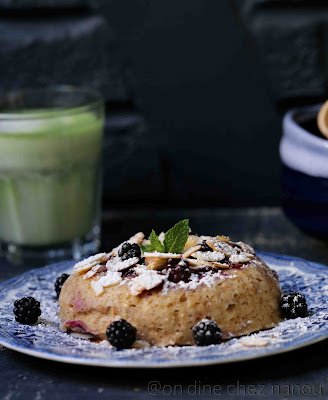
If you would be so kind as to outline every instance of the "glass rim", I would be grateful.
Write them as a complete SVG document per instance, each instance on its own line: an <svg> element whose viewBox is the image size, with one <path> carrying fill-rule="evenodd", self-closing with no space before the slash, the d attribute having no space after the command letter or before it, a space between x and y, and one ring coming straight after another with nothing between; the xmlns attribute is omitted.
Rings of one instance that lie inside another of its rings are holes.
<svg viewBox="0 0 328 400"><path fill-rule="evenodd" d="M13 108L11 112L10 107L8 107L2 112L0 106L0 121L8 120L35 120L57 118L63 116L74 115L85 112L91 108L100 107L104 107L104 100L102 95L95 89L75 86L67 85L55 85L51 86L47 86L42 88L23 88L7 92L0 96L0 105L2 100L6 100L10 102L10 97L14 98L21 95L31 95L44 94L50 92L63 94L67 93L68 94L72 93L91 96L90 101L86 101L85 104L80 105L62 106L44 106L36 107L34 112L33 107L29 113L23 113L21 112L27 109L23 107Z"/></svg>

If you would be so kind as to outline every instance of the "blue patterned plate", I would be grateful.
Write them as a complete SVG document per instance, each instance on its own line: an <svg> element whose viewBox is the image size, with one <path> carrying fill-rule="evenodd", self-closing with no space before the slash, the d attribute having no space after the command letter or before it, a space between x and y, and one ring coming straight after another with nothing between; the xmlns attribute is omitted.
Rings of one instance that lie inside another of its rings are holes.
<svg viewBox="0 0 328 400"><path fill-rule="evenodd" d="M291 257L263 253L259 256L269 265L278 272L282 291L300 291L306 296L310 311L308 317L284 321L274 328L244 337L230 340L221 344L204 347L191 346L187 347L148 348L117 351L110 347L106 340L99 343L92 342L87 338L65 333L59 330L58 303L55 299L54 282L57 276L72 269L73 262L64 262L29 271L0 285L0 344L14 350L37 357L69 363L111 367L174 367L206 365L232 362L257 358L289 351L318 342L328 337L328 269L322 265ZM41 302L42 314L37 325L30 326L18 324L14 319L12 311L14 299L24 296L33 296Z"/></svg>

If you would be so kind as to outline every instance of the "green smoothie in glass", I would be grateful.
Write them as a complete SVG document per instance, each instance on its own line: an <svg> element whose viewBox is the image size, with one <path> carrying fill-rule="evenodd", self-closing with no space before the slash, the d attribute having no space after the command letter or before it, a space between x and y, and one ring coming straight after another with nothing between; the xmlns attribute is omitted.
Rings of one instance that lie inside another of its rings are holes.
<svg viewBox="0 0 328 400"><path fill-rule="evenodd" d="M76 89L49 89L48 103L34 108L30 105L24 109L24 103L32 93L23 94L23 105L14 109L0 110L0 241L9 248L25 254L32 250L34 256L45 251L50 258L65 254L66 258L85 256L89 251L96 251L99 243L100 187L100 162L102 146L104 118L102 102L98 97ZM33 91L34 104L38 105L38 94L40 101L44 99L44 91ZM58 94L58 90L61 98L51 104ZM60 99L65 103L60 107ZM51 101L51 90L53 97Z"/></svg>

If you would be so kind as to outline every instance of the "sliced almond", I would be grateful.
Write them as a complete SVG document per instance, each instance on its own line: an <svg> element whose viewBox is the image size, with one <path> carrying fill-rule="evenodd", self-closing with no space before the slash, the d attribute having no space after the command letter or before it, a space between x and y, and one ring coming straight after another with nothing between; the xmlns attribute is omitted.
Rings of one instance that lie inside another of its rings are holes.
<svg viewBox="0 0 328 400"><path fill-rule="evenodd" d="M222 261L225 257L226 257L224 253L220 252L213 251L203 252L198 251L194 253L193 252L192 256L203 261L218 262Z"/></svg>
<svg viewBox="0 0 328 400"><path fill-rule="evenodd" d="M254 248L247 244L243 242L237 242L236 245L239 245L241 248L243 252L249 253L255 255L255 252Z"/></svg>
<svg viewBox="0 0 328 400"><path fill-rule="evenodd" d="M186 261L192 266L199 266L199 264L197 260L192 258L188 258Z"/></svg>
<svg viewBox="0 0 328 400"><path fill-rule="evenodd" d="M102 266L103 265L96 264L98 265L96 265L83 276L83 279L88 279L95 275Z"/></svg>
<svg viewBox="0 0 328 400"><path fill-rule="evenodd" d="M145 236L143 232L139 232L137 233L128 240L129 243L141 244Z"/></svg>
<svg viewBox="0 0 328 400"><path fill-rule="evenodd" d="M109 254L105 253L99 253L95 255L81 261L75 264L74 268L74 272L78 272L78 273L90 270L91 269L98 264L106 260Z"/></svg>
<svg viewBox="0 0 328 400"><path fill-rule="evenodd" d="M91 286L95 292L96 296L98 296L103 293L104 289L104 287L108 287L113 286L119 284L122 280L122 278L121 273L117 272L108 271L106 274L98 279L91 282Z"/></svg>
<svg viewBox="0 0 328 400"><path fill-rule="evenodd" d="M151 252L144 252L144 257L147 258L157 258L170 259L168 258L180 259L182 256L182 254L174 253L169 253Z"/></svg>
<svg viewBox="0 0 328 400"><path fill-rule="evenodd" d="M200 238L198 236L194 235L189 235L189 236L186 243L184 248L184 252L185 252L189 249L196 246L200 241Z"/></svg>
<svg viewBox="0 0 328 400"><path fill-rule="evenodd" d="M239 251L238 250L227 243L220 240L216 238L213 238L206 240L206 242L214 251L221 252L227 256L229 256L233 254L238 254Z"/></svg>
<svg viewBox="0 0 328 400"><path fill-rule="evenodd" d="M167 263L167 259L165 258L161 258L147 257L149 258L145 258L145 264L147 265L147 269L152 270L157 270L163 268Z"/></svg>
<svg viewBox="0 0 328 400"><path fill-rule="evenodd" d="M137 264L139 260L139 258L137 257L133 257L123 261L122 261L119 256L111 258L106 264L106 268L107 266L108 270L115 272L121 271L130 267Z"/></svg>
<svg viewBox="0 0 328 400"><path fill-rule="evenodd" d="M132 295L136 296L140 294L145 290L150 290L156 287L161 284L164 280L165 279L165 275L161 275L154 271L149 270L145 270L137 277L133 279L130 283L130 290Z"/></svg>
<svg viewBox="0 0 328 400"><path fill-rule="evenodd" d="M229 267L229 265L227 264L225 264L217 262L212 262L209 264L207 264L213 266L220 269L228 269Z"/></svg>
<svg viewBox="0 0 328 400"><path fill-rule="evenodd" d="M187 258L191 256L194 253L201 249L201 245L197 245L195 246L194 246L190 248L182 254L183 259L184 258Z"/></svg>
<svg viewBox="0 0 328 400"><path fill-rule="evenodd" d="M238 254L232 255L229 257L229 261L233 263L246 263L254 259L254 255L253 254L245 253L242 253Z"/></svg>
<svg viewBox="0 0 328 400"><path fill-rule="evenodd" d="M215 237L217 239L223 242L230 243L231 241L230 237L222 235L219 235Z"/></svg>
<svg viewBox="0 0 328 400"><path fill-rule="evenodd" d="M229 267L229 265L227 264L216 262L209 262L198 259L197 260L197 264L200 266L209 266L218 269L228 269Z"/></svg>

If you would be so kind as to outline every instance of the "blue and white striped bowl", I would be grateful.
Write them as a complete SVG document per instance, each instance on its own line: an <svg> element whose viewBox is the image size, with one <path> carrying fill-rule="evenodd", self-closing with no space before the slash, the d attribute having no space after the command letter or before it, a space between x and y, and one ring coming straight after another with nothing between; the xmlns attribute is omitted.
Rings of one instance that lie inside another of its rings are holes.
<svg viewBox="0 0 328 400"><path fill-rule="evenodd" d="M312 120L316 121L316 117L321 105L310 106L289 111L285 116L283 122L283 136L280 143L280 155L282 163L282 176L283 200L284 209L288 217L298 226L309 233L325 237L328 236L328 140L311 133L302 126L307 121Z"/></svg>

